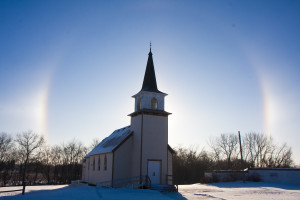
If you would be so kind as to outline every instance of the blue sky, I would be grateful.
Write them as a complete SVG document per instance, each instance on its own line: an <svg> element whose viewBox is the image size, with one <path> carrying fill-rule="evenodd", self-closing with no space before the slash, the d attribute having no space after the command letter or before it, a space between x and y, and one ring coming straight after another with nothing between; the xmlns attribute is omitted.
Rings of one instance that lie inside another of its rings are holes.
<svg viewBox="0 0 300 200"><path fill-rule="evenodd" d="M169 94L166 98L166 110L173 113L169 118L169 143L173 146L180 144L186 146L195 145L202 149L210 138L225 133L236 133L239 129L242 134L249 132L256 132L269 134L279 143L285 142L292 147L296 164L300 164L300 103L300 44L300 2L291 0L281 1L108 1L23 1L1 0L0 5L0 131L15 134L30 129L46 136L49 143L54 144L70 141L74 138L88 144L96 137L102 139L116 129L130 124L129 113L133 112L134 100L131 96L137 93L141 88L149 50L149 44L152 40L152 49L158 87L162 91Z"/></svg>

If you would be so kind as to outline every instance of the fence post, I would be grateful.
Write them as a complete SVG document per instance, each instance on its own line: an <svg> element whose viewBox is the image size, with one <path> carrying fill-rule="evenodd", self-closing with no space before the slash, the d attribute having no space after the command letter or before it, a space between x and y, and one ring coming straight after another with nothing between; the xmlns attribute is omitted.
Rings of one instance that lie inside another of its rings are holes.
<svg viewBox="0 0 300 200"><path fill-rule="evenodd" d="M25 193L25 190L26 182L24 180L23 184L22 195L26 194Z"/></svg>

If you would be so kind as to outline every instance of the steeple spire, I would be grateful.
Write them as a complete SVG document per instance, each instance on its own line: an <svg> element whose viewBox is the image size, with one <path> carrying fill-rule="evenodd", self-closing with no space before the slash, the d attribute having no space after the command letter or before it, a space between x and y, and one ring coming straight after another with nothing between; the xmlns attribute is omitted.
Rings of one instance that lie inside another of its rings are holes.
<svg viewBox="0 0 300 200"><path fill-rule="evenodd" d="M143 85L141 91L145 91L161 93L157 88L156 78L155 73L153 61L151 49L151 41L150 43L150 51L148 55L148 59L145 73L144 78Z"/></svg>

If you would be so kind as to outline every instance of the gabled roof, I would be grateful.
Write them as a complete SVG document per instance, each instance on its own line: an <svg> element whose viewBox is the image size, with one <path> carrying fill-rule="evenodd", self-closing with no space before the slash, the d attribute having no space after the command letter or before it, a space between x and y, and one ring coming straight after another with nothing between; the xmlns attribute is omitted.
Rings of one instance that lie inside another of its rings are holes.
<svg viewBox="0 0 300 200"><path fill-rule="evenodd" d="M153 61L151 49L150 47L150 51L148 55L148 59L145 73L142 87L141 91L146 91L150 92L163 93L157 89L157 86L155 73Z"/></svg>
<svg viewBox="0 0 300 200"><path fill-rule="evenodd" d="M174 154L175 152L176 151L172 148L171 147L168 143L168 151L169 149L171 153Z"/></svg>
<svg viewBox="0 0 300 200"><path fill-rule="evenodd" d="M85 156L85 158L90 157L88 156L99 154L112 152L133 133L132 132L129 126L123 128L115 130L112 134L104 139L90 152Z"/></svg>

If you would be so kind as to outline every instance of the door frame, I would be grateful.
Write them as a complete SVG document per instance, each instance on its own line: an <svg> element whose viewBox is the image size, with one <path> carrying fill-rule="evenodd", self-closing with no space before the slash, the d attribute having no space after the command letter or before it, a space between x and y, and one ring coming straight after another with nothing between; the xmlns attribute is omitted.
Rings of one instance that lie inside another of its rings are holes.
<svg viewBox="0 0 300 200"><path fill-rule="evenodd" d="M162 184L162 160L158 159L147 159L147 175L149 178L148 173L148 171L149 161L159 161L160 163L160 183L158 184Z"/></svg>

